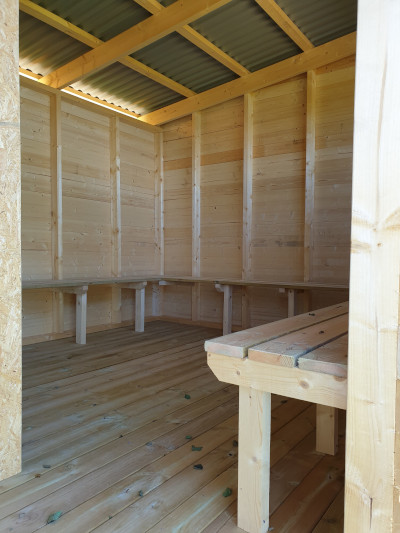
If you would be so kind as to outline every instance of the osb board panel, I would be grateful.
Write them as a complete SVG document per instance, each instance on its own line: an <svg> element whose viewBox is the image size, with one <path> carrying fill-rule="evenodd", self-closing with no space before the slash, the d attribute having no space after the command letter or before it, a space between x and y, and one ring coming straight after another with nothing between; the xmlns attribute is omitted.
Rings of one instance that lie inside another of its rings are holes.
<svg viewBox="0 0 400 533"><path fill-rule="evenodd" d="M121 122L120 129L121 186L121 247L122 275L143 274L157 274L155 235L155 182L154 134L134 127L126 123Z"/></svg>
<svg viewBox="0 0 400 533"><path fill-rule="evenodd" d="M354 91L354 66L343 69L317 75L316 122L316 152L314 229L313 280L339 283L348 282L349 272L350 249L351 199Z"/></svg>
<svg viewBox="0 0 400 533"><path fill-rule="evenodd" d="M205 276L212 276L241 277L242 265L242 234L243 186L243 99L239 98L221 105L213 107L201 113L201 218L201 274Z"/></svg>
<svg viewBox="0 0 400 533"><path fill-rule="evenodd" d="M62 106L62 135L63 149L62 156L63 178L63 215L64 277L106 277L111 275L111 206L109 140L109 128L108 119L63 101ZM99 119L104 120L104 124L100 123Z"/></svg>
<svg viewBox="0 0 400 533"><path fill-rule="evenodd" d="M1 184L0 207L0 233L1 237L0 268L0 344L1 348L0 373L0 480L20 472L21 464L21 284L20 280L21 260L20 244L21 214L21 183L19 106L18 51L18 3L14 0L3 0L0 4L0 176Z"/></svg>
<svg viewBox="0 0 400 533"><path fill-rule="evenodd" d="M21 175L21 186L22 196L21 200L22 218L21 234L22 238L22 279L50 279L52 275L51 234L51 188L50 165L50 96L22 87L21 92L21 152L22 156Z"/></svg>
<svg viewBox="0 0 400 533"><path fill-rule="evenodd" d="M305 171L306 103L306 80L302 78L258 91L254 96L253 206L252 240L251 245L252 268L251 275L252 279L269 280L284 279L288 281L303 280L304 209Z"/></svg>
<svg viewBox="0 0 400 533"><path fill-rule="evenodd" d="M192 123L191 116L167 124L163 129L164 169L164 221L165 275L191 275L192 271L192 137Z"/></svg>

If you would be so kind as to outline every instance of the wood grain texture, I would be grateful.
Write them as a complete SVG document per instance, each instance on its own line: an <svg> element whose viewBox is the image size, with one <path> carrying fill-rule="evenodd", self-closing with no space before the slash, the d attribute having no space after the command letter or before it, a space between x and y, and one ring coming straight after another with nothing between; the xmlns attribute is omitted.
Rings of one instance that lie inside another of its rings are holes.
<svg viewBox="0 0 400 533"><path fill-rule="evenodd" d="M0 213L1 256L0 267L0 343L1 347L0 374L0 479L4 479L19 472L21 467L21 283L20 279L21 273L20 231L21 227L21 195L20 120L18 58L18 3L14 0L6 0L0 4L0 174L1 180Z"/></svg>
<svg viewBox="0 0 400 533"><path fill-rule="evenodd" d="M347 432L350 444L346 450L345 533L357 530L388 533L398 531L399 502L398 497L398 478L399 450L396 446L396 422L398 418L397 376L399 349L400 207L400 190L398 186L400 162L400 105L398 94L400 75L397 59L400 53L400 35L397 22L400 18L400 3L387 0L379 1L365 0L359 3L356 82L351 245L349 355L349 386ZM368 91L363 90L368 83Z"/></svg>

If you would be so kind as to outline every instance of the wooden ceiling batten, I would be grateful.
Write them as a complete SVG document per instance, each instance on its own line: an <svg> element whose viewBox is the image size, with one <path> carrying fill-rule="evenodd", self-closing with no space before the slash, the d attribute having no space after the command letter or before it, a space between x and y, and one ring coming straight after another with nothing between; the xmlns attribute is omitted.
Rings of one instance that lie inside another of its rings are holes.
<svg viewBox="0 0 400 533"><path fill-rule="evenodd" d="M255 0L259 5L278 26L304 51L311 50L314 46L311 42L279 6L274 0Z"/></svg>
<svg viewBox="0 0 400 533"><path fill-rule="evenodd" d="M100 70L117 61L122 57L133 53L147 46L173 32L178 28L195 20L227 4L230 0L191 0L179 0L161 12L146 19L88 52L43 77L40 82L54 88L61 89L90 74Z"/></svg>
<svg viewBox="0 0 400 533"><path fill-rule="evenodd" d="M330 63L338 61L355 53L356 45L356 31L345 36L329 42L259 70L244 77L237 79L178 102L142 116L138 119L150 124L159 125L209 107L228 101L245 94L265 87L270 86Z"/></svg>
<svg viewBox="0 0 400 533"><path fill-rule="evenodd" d="M62 18L48 10L29 0L20 0L19 6L21 11L45 23L79 41L92 48L97 48L105 42ZM119 62L125 66L154 81L172 90L177 93L187 97L197 94L193 91L140 62L128 56L119 59Z"/></svg>
<svg viewBox="0 0 400 533"><path fill-rule="evenodd" d="M197 31L188 25L184 25L184 26L176 30L180 35L202 50L217 61L238 75L243 76L249 74L249 70L231 57ZM165 10L166 8L159 3L158 0L133 0L139 5L151 13L155 14Z"/></svg>

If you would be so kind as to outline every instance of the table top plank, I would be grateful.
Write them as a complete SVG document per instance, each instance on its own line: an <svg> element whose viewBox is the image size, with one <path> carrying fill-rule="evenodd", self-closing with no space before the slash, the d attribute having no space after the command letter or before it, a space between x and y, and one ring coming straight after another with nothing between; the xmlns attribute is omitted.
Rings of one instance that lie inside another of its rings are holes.
<svg viewBox="0 0 400 533"><path fill-rule="evenodd" d="M315 325L310 325L302 329L255 346L248 350L248 358L259 362L288 367L296 367L299 359L309 353L347 334L348 330L348 315L344 314L319 323Z"/></svg>
<svg viewBox="0 0 400 533"><path fill-rule="evenodd" d="M239 358L243 358L247 357L249 349L255 346L298 331L307 327L322 323L328 320L348 313L348 302L335 305L308 313L281 320L234 333L206 341L204 349L208 352Z"/></svg>
<svg viewBox="0 0 400 533"><path fill-rule="evenodd" d="M299 368L307 370L329 374L339 377L347 377L348 349L348 334L341 337L310 352L299 358L298 363Z"/></svg>

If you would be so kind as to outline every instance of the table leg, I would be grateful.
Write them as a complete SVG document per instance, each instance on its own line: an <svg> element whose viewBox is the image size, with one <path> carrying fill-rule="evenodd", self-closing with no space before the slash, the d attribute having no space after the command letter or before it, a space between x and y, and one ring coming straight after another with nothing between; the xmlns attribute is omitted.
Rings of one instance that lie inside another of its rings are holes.
<svg viewBox="0 0 400 533"><path fill-rule="evenodd" d="M270 453L271 407L271 394L255 390L244 386L239 386L239 440L238 503L238 526L248 533L265 533L269 527Z"/></svg>
<svg viewBox="0 0 400 533"><path fill-rule="evenodd" d="M76 344L86 344L86 332L87 310L87 291L76 292Z"/></svg>
<svg viewBox="0 0 400 533"><path fill-rule="evenodd" d="M144 332L145 310L145 287L141 288L135 289L135 332Z"/></svg>
<svg viewBox="0 0 400 533"><path fill-rule="evenodd" d="M329 406L319 405L317 403L316 434L316 450L319 452L331 455L336 455L338 444L338 409Z"/></svg>

